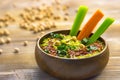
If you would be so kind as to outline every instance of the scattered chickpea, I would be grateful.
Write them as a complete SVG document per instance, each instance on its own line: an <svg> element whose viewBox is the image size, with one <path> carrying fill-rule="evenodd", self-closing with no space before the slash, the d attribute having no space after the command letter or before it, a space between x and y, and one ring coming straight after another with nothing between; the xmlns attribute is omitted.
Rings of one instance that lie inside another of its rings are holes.
<svg viewBox="0 0 120 80"><path fill-rule="evenodd" d="M16 47L15 49L14 47L14 53L19 53L20 49Z"/></svg>
<svg viewBox="0 0 120 80"><path fill-rule="evenodd" d="M31 9L29 8L24 8L24 11L29 12L30 12Z"/></svg>
<svg viewBox="0 0 120 80"><path fill-rule="evenodd" d="M60 20L62 18L59 16L54 16L54 20Z"/></svg>
<svg viewBox="0 0 120 80"><path fill-rule="evenodd" d="M65 15L64 20L67 21L68 19L67 15L66 17Z"/></svg>
<svg viewBox="0 0 120 80"><path fill-rule="evenodd" d="M24 41L23 44L25 46L29 45L28 44L28 41Z"/></svg>
<svg viewBox="0 0 120 80"><path fill-rule="evenodd" d="M4 23L2 22L0 22L0 28L4 27Z"/></svg>
<svg viewBox="0 0 120 80"><path fill-rule="evenodd" d="M42 31L41 34L44 34L46 32Z"/></svg>
<svg viewBox="0 0 120 80"><path fill-rule="evenodd" d="M69 14L70 13L66 12L65 15L68 16Z"/></svg>
<svg viewBox="0 0 120 80"><path fill-rule="evenodd" d="M51 26L52 28L56 28L56 26L54 22L53 22Z"/></svg>
<svg viewBox="0 0 120 80"><path fill-rule="evenodd" d="M2 38L0 38L0 45L4 44L5 42L6 41Z"/></svg>
<svg viewBox="0 0 120 80"><path fill-rule="evenodd" d="M0 30L0 36L3 36L4 35L4 31L2 30Z"/></svg>
<svg viewBox="0 0 120 80"><path fill-rule="evenodd" d="M6 43L10 43L11 42L11 38L9 36L8 38L7 36Z"/></svg>
<svg viewBox="0 0 120 80"><path fill-rule="evenodd" d="M61 6L59 5L57 5L56 9L59 10L61 10Z"/></svg>
<svg viewBox="0 0 120 80"><path fill-rule="evenodd" d="M10 33L6 28L4 31L4 35L8 36L9 34L10 36Z"/></svg>
<svg viewBox="0 0 120 80"><path fill-rule="evenodd" d="M62 11L66 11L69 7L70 6L64 5L62 9L64 10Z"/></svg>
<svg viewBox="0 0 120 80"><path fill-rule="evenodd" d="M9 26L9 22L8 21L4 23L5 28L6 27Z"/></svg>
<svg viewBox="0 0 120 80"><path fill-rule="evenodd" d="M37 16L36 15L35 20L41 20L42 18L42 16Z"/></svg>
<svg viewBox="0 0 120 80"><path fill-rule="evenodd" d="M0 22L4 22L3 23L7 21L7 18L4 16L0 18Z"/></svg>
<svg viewBox="0 0 120 80"><path fill-rule="evenodd" d="M42 30L41 27L38 27L38 32L40 32Z"/></svg>
<svg viewBox="0 0 120 80"><path fill-rule="evenodd" d="M19 24L22 29L30 30L29 29L29 25L26 23L21 23Z"/></svg>
<svg viewBox="0 0 120 80"><path fill-rule="evenodd" d="M36 33L38 33L38 29L35 28L33 32Z"/></svg>
<svg viewBox="0 0 120 80"><path fill-rule="evenodd" d="M45 30L44 26L41 26L41 30Z"/></svg>
<svg viewBox="0 0 120 80"><path fill-rule="evenodd" d="M3 52L2 48L1 50L0 48L0 54L4 53Z"/></svg>

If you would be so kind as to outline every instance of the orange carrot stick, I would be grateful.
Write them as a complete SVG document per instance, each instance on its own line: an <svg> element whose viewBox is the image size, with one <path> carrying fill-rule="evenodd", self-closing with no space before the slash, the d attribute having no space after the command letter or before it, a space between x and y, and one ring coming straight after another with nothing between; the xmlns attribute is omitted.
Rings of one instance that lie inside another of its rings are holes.
<svg viewBox="0 0 120 80"><path fill-rule="evenodd" d="M77 37L78 40L82 40L84 38L90 37L89 36L97 24L102 18L104 15L99 9L98 9L89 20L85 25L83 28L81 32L80 31Z"/></svg>

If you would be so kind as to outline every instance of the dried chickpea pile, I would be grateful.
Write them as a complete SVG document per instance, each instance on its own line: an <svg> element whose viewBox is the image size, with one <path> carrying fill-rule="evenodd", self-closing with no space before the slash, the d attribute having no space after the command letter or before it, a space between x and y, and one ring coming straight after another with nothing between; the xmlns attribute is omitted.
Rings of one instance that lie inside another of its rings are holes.
<svg viewBox="0 0 120 80"><path fill-rule="evenodd" d="M33 31L35 33L45 30L52 28L55 28L56 27L55 22L56 21L64 20L68 20L68 13L64 11L69 7L66 6L62 7L59 5L58 7L57 5L55 10L54 6L49 6L37 7L25 8L23 12L21 13L20 14L21 19L22 19L20 23L19 24L20 28L27 30ZM60 15L54 11L57 10L58 12L61 11L59 12L63 11L64 12L64 16Z"/></svg>
<svg viewBox="0 0 120 80"><path fill-rule="evenodd" d="M7 29L5 28L7 27L11 24L9 23L14 23L15 21L15 20L12 15L11 15L8 13L7 12L4 16L0 17L0 45L2 45L6 43L10 43L11 42L11 38L9 37L10 33L11 32Z"/></svg>
<svg viewBox="0 0 120 80"><path fill-rule="evenodd" d="M10 25L12 24L10 23L15 24L19 24L19 27L23 29L33 31L35 33L48 29L57 27L56 26L55 21L67 21L69 18L69 14L67 10L69 9L69 6L61 4L56 0L54 1L57 1L52 4L48 6L49 5L42 4L41 6L27 7L22 10L22 12L19 12L17 15L17 17L14 17L14 15L11 15L13 14L9 12L4 15L5 16L0 17L0 28L9 26Z"/></svg>
<svg viewBox="0 0 120 80"><path fill-rule="evenodd" d="M4 16L0 17L0 28L9 26L9 24L15 22L15 20L13 16L9 13L6 13Z"/></svg>
<svg viewBox="0 0 120 80"><path fill-rule="evenodd" d="M12 13L8 12L4 15L2 16L0 16L0 45L2 45L6 43L10 43L12 39L11 39L9 35L12 35L7 27L8 27L13 24L14 25L18 25L15 27L19 26L20 29L22 29L30 31L34 33L37 33L41 32L41 34L45 30L52 29L50 28L55 28L57 26L55 22L58 21L58 22L61 21L67 21L69 19L69 15L68 11L69 7L70 6L64 5L60 3L56 0L55 1L55 2L50 5L47 5L43 3L42 5L34 7L27 7L22 10L22 12L19 12L15 18L13 14L12 16ZM27 46L28 45L28 41L24 41L23 44L23 46ZM17 53L19 52L19 48L17 47L18 48L14 48L14 52ZM3 52L2 48L1 50L0 48L0 55Z"/></svg>

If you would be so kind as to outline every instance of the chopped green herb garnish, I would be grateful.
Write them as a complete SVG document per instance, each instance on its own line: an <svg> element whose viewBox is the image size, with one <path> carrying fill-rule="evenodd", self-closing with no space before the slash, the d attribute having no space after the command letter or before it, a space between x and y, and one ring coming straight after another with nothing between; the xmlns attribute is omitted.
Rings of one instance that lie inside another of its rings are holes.
<svg viewBox="0 0 120 80"><path fill-rule="evenodd" d="M91 46L93 45L87 47L88 52L89 51L95 50L99 49L95 46Z"/></svg>
<svg viewBox="0 0 120 80"><path fill-rule="evenodd" d="M57 52L58 56L62 57L66 56L67 52L64 50L58 50Z"/></svg>
<svg viewBox="0 0 120 80"><path fill-rule="evenodd" d="M44 51L47 53L49 53L49 50L45 49Z"/></svg>
<svg viewBox="0 0 120 80"><path fill-rule="evenodd" d="M58 33L54 34L56 33L52 33L50 34L52 38L57 38L62 39L64 37L60 34L56 34Z"/></svg>
<svg viewBox="0 0 120 80"><path fill-rule="evenodd" d="M82 44L85 44L83 45L87 44L88 40L87 38L83 38L85 39L81 40Z"/></svg>
<svg viewBox="0 0 120 80"><path fill-rule="evenodd" d="M65 44L62 44L58 46L57 49L60 50L67 50L67 48Z"/></svg>
<svg viewBox="0 0 120 80"><path fill-rule="evenodd" d="M102 49L103 44L101 44L102 42L98 40L97 41L95 44L87 45L87 46L80 41L78 40L77 39L75 36L66 35L62 34L57 34L58 37L58 35L63 36L65 36L61 39L57 37L56 38L56 33L52 33L48 38L43 39L43 40L40 44L41 48L47 53L45 54L50 54L54 56L62 57L67 58L81 58L79 57L86 55L90 55L87 53L92 53L94 52L95 54L100 52L103 48ZM84 40L83 38L83 42L86 43L88 41L86 37ZM97 47L98 46L100 47Z"/></svg>

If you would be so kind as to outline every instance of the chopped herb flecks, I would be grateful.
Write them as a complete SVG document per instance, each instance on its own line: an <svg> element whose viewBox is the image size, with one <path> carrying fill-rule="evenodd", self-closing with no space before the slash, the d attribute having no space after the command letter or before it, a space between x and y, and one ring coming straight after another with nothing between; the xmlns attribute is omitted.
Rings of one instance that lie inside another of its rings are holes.
<svg viewBox="0 0 120 80"><path fill-rule="evenodd" d="M88 41L87 37L86 39L85 37L82 41L76 40L78 39L74 36L67 35L55 33L51 33L49 37L44 39L42 42L42 44L40 44L41 48L48 54L55 56L67 58L80 58L84 56L87 56L91 54L95 55L95 54L100 52L104 47L103 43L102 42L98 40L94 43L90 45L86 45L86 44Z"/></svg>

